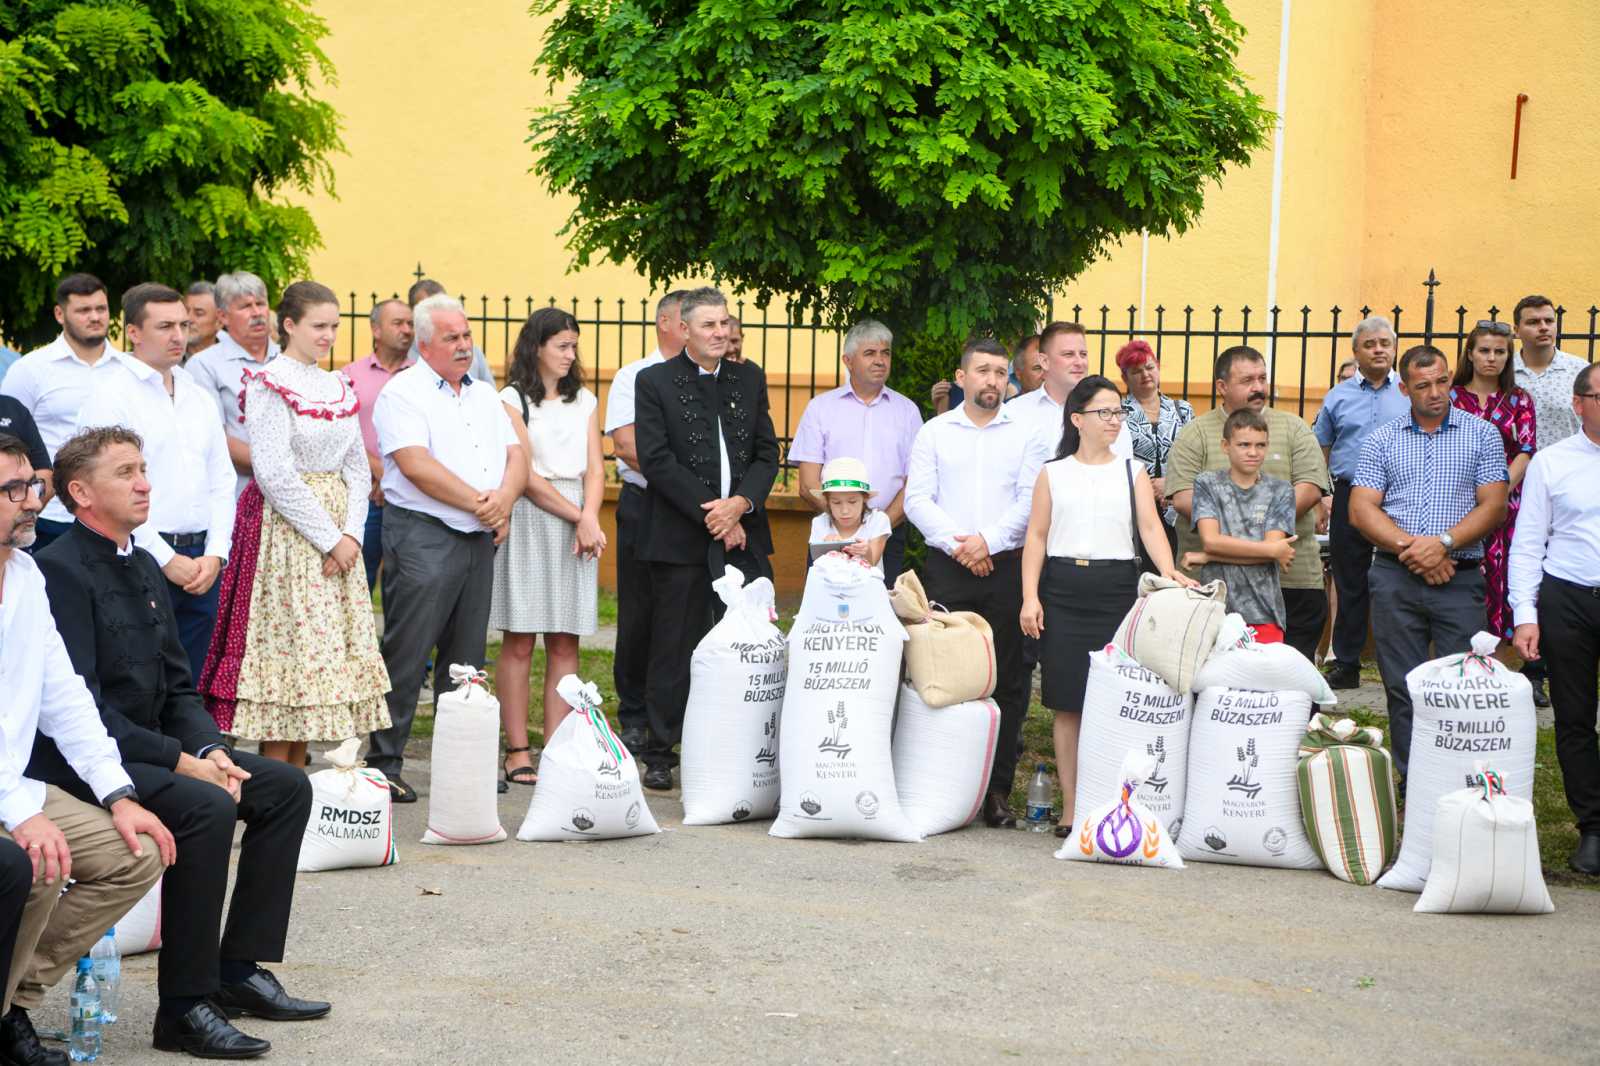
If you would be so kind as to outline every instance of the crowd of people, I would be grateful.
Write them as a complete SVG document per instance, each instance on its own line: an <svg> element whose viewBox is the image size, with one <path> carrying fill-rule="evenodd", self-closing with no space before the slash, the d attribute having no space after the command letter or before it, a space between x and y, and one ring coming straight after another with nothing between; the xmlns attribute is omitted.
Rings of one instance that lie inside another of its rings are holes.
<svg viewBox="0 0 1600 1066"><path fill-rule="evenodd" d="M623 743L639 757L646 789L672 789L694 648L721 613L711 582L733 566L749 578L772 575L767 503L782 462L762 368L748 361L725 295L710 287L668 293L655 308L656 351L617 370L603 408L582 375L579 322L557 307L536 310L520 329L499 388L460 304L428 279L371 309L372 353L338 372L329 369L342 314L334 292L312 281L291 284L273 309L261 279L241 271L179 290L146 282L121 295L123 352L110 345L111 306L104 284L84 273L63 278L56 293L57 340L13 362L0 380L0 668L13 692L0 740L0 961L7 969L0 1057L19 1064L61 1061L39 1043L27 1013L110 924L162 877L163 905L186 918L166 927L154 1044L209 1057L252 1057L270 1046L232 1025L241 1014L278 1021L320 1017L331 1005L292 997L262 964L281 961L292 907L296 853L310 811L306 745L368 735L367 763L385 774L395 803L418 799L404 777L406 745L429 672L485 661L488 628L505 633L495 670L506 742L500 790L538 783L528 725L532 657L544 639L543 735L571 711L554 688L597 625L598 559L613 550L619 587L615 679ZM813 509L810 556L842 549L896 582L914 525L926 547L919 574L931 601L984 616L993 632L1001 726L982 814L989 827L1015 826L1010 800L1035 666L1050 710L1064 803L1057 834L1069 834L1089 652L1105 645L1136 597L1141 571L1184 585L1220 580L1258 642L1284 641L1314 661L1335 603L1326 674L1333 688L1355 688L1371 633L1403 790L1411 735L1405 673L1487 628L1513 645L1543 704L1547 678L1566 790L1581 833L1573 868L1600 876L1600 749L1595 734L1600 642L1600 496L1584 484L1600 467L1600 374L1557 348L1552 301L1529 295L1508 322L1478 322L1454 358L1426 343L1400 353L1391 323L1367 317L1313 425L1273 407L1262 353L1240 344L1217 355L1212 411L1165 394L1157 352L1135 339L1115 354L1122 383L1091 373L1084 327L1056 321L1015 347L976 337L929 396L933 418L889 385L894 336L879 321L859 321L843 338L844 382L805 407L787 456ZM600 525L608 436L620 480L614 546ZM222 920L236 822L246 823L232 905ZM1329 597L1317 535L1326 528L1334 596ZM381 634L371 602L381 586Z"/></svg>

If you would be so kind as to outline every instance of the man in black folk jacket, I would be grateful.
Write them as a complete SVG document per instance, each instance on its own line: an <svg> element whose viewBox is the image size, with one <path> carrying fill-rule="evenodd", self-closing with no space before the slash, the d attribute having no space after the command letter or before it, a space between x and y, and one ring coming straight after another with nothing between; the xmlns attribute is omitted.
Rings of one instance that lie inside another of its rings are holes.
<svg viewBox="0 0 1600 1066"><path fill-rule="evenodd" d="M650 564L654 606L647 685L649 738L639 760L645 765L644 787L670 790L688 694L692 651L720 613L711 585L732 564L749 579L771 575L772 542L764 506L778 470L779 449L769 412L764 371L750 362L724 362L731 322L724 294L704 287L685 294L680 312L688 333L686 351L640 373L637 382L635 437L641 472L647 480L637 557Z"/></svg>
<svg viewBox="0 0 1600 1066"><path fill-rule="evenodd" d="M326 1015L330 1004L292 998L259 962L282 960L299 850L311 805L311 788L301 769L229 749L194 687L160 568L149 554L132 544L131 531L147 519L149 494L139 436L122 426L86 430L64 444L57 454L57 481L64 504L77 518L73 526L37 557L57 625L74 666L87 684L142 803L169 827L177 841L177 859L163 880L163 943L158 972L160 1003L154 1029L154 1047L209 1057L245 1058L264 1054L271 1044L238 1032L227 1019L244 1014L274 1020L298 1020ZM27 775L92 800L49 737L39 736ZM246 822L233 901L226 930L219 938L235 824Z"/></svg>

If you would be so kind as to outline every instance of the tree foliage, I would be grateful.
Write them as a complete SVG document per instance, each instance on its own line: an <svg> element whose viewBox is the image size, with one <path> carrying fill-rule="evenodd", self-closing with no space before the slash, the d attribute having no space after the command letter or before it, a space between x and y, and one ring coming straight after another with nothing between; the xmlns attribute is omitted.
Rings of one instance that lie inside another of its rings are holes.
<svg viewBox="0 0 1600 1066"><path fill-rule="evenodd" d="M241 268L258 274L275 288L304 269L321 236L306 210L279 199L286 190L333 189L329 155L341 148L336 112L311 96L314 81L332 83L334 72L318 44L327 28L303 0L6 0L0 4L0 333L28 342L52 331L46 312L58 276L77 269L105 279L114 298L130 285L148 279L177 284Z"/></svg>
<svg viewBox="0 0 1600 1066"><path fill-rule="evenodd" d="M551 18L538 66L567 93L531 123L537 170L553 190L577 199L565 234L580 266L600 258L635 261L657 283L709 272L763 302L776 294L832 323L870 312L915 335L951 339L989 328L1007 336L1030 326L1051 294L1125 234L1180 232L1197 219L1206 187L1262 144L1271 119L1234 64L1242 31L1220 0L538 0L533 11Z"/></svg>

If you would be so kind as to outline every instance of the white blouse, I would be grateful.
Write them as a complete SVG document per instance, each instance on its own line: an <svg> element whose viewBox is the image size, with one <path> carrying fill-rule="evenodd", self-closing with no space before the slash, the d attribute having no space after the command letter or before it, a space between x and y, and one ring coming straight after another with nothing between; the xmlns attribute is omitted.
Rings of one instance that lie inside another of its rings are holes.
<svg viewBox="0 0 1600 1066"><path fill-rule="evenodd" d="M1128 479L1130 463L1137 461L1118 457L1102 465L1084 465L1073 455L1044 464L1053 506L1046 547L1048 556L1100 560L1135 559Z"/></svg>
<svg viewBox="0 0 1600 1066"><path fill-rule="evenodd" d="M253 476L266 502L321 552L328 553L346 533L359 542L363 539L371 477L357 417L358 399L344 378L285 355L266 364L260 371L246 373L244 410L250 445ZM342 528L319 502L302 477L304 473L339 472L347 487L348 502Z"/></svg>
<svg viewBox="0 0 1600 1066"><path fill-rule="evenodd" d="M597 408L597 398L588 388L581 388L573 401L565 403L559 395L549 396L539 405L527 404L526 419L532 452L531 467L533 472L548 479L581 478L586 472L589 455L588 426ZM521 416L524 410L523 398L514 386L506 386L500 393L501 401Z"/></svg>

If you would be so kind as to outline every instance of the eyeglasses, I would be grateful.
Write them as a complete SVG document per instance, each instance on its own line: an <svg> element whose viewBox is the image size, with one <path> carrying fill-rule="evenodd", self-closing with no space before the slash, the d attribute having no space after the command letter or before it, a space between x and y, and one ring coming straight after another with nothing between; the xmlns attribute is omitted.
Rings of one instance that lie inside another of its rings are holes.
<svg viewBox="0 0 1600 1066"><path fill-rule="evenodd" d="M1580 398L1600 400L1600 392L1588 392L1584 393L1575 393L1575 396Z"/></svg>
<svg viewBox="0 0 1600 1066"><path fill-rule="evenodd" d="M1474 328L1488 331L1494 334L1509 336L1512 332L1512 328L1510 324L1502 322L1487 320L1479 320Z"/></svg>
<svg viewBox="0 0 1600 1066"><path fill-rule="evenodd" d="M37 477L28 481L16 480L0 485L0 491L4 492L9 500L14 503L25 502L30 493L38 495L42 498L44 492L45 482Z"/></svg>
<svg viewBox="0 0 1600 1066"><path fill-rule="evenodd" d="M1126 412L1119 406L1110 408L1085 409L1077 413L1084 415L1096 415L1104 423L1110 423L1116 421L1123 421L1126 417Z"/></svg>

